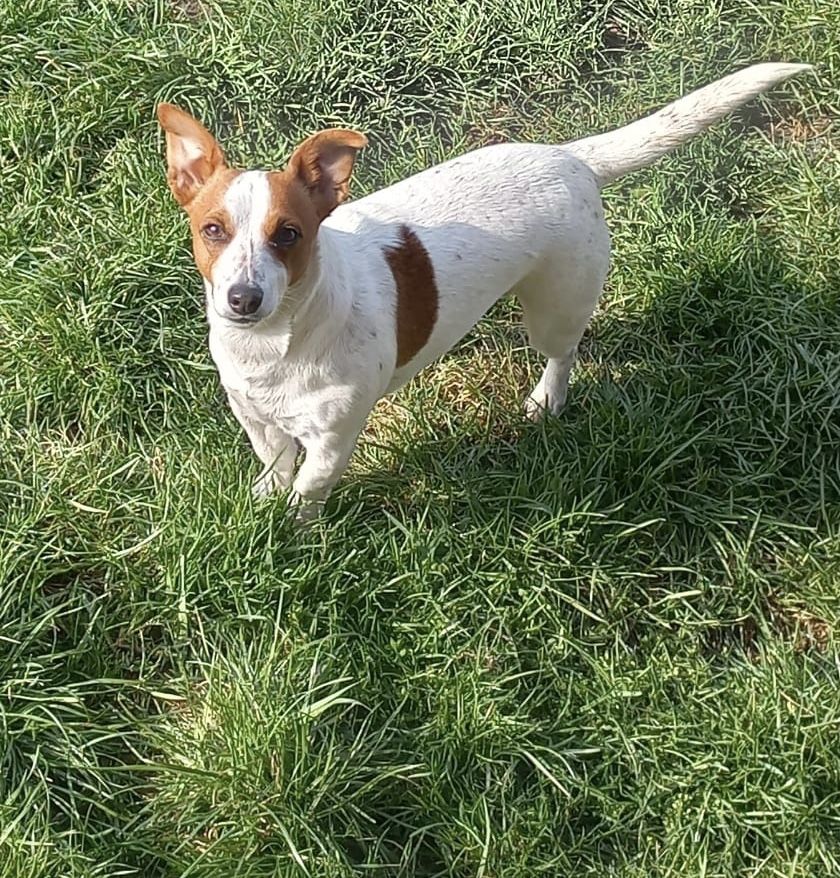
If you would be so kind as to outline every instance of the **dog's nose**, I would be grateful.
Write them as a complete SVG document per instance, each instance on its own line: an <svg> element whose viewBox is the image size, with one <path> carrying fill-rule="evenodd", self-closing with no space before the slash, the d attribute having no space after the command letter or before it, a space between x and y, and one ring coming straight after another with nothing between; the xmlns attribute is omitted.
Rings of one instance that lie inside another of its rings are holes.
<svg viewBox="0 0 840 878"><path fill-rule="evenodd" d="M263 296L262 290L258 287L250 284L241 283L232 285L228 292L228 301L231 309L236 313L242 315L252 315L258 310L261 304Z"/></svg>

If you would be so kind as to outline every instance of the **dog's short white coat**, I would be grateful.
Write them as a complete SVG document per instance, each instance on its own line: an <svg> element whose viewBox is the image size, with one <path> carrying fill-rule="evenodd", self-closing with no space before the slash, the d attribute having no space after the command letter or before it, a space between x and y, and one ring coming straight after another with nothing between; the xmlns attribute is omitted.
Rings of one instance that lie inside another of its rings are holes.
<svg viewBox="0 0 840 878"><path fill-rule="evenodd" d="M380 397L396 389L458 341L500 297L512 292L519 299L531 344L549 358L546 369L525 404L531 417L562 408L576 347L598 301L608 269L609 238L601 203L600 186L628 172L650 164L758 93L804 69L807 65L759 64L723 78L624 128L564 145L509 144L489 146L445 162L362 199L341 205L322 223L310 265L299 282L288 288L284 271L262 262L256 238L269 197L264 173L245 172L228 195L242 231L207 286L210 347L232 407L265 467L254 489L261 495L292 484L299 442L306 451L292 486L302 520L315 515L345 468L370 411ZM437 320L427 344L406 365L396 368L395 283L384 250L397 244L400 227L409 225L431 257L439 296ZM257 323L246 328L233 324L214 291L240 279L258 280L269 293Z"/></svg>

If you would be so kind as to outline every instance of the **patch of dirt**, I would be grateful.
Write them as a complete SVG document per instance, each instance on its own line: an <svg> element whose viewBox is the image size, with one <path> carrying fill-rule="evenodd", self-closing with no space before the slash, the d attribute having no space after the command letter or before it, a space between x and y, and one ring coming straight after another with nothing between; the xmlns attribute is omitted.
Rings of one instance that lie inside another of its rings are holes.
<svg viewBox="0 0 840 878"><path fill-rule="evenodd" d="M828 117L819 116L811 121L795 116L791 116L770 122L769 134L774 141L788 141L798 143L804 143L824 136L830 132L832 127L832 120Z"/></svg>
<svg viewBox="0 0 840 878"><path fill-rule="evenodd" d="M180 17L191 20L195 20L201 17L205 12L206 8L202 0L170 0L170 4L174 12Z"/></svg>
<svg viewBox="0 0 840 878"><path fill-rule="evenodd" d="M786 606L782 604L775 598L771 598L769 602L770 615L775 629L784 636L792 639L794 651L799 654L814 651L824 653L827 649L831 633L831 627L828 622L800 605Z"/></svg>
<svg viewBox="0 0 840 878"><path fill-rule="evenodd" d="M752 128L757 128L766 134L775 143L792 143L803 144L831 135L834 121L828 116L817 116L813 118L805 118L795 112L791 108L771 111L765 106L754 102L736 111L733 115L733 120L738 131L745 131Z"/></svg>
<svg viewBox="0 0 840 878"><path fill-rule="evenodd" d="M744 619L733 623L713 627L707 630L704 637L706 651L713 653L729 652L734 649L740 651L752 661L758 660L759 629L754 617L749 616Z"/></svg>
<svg viewBox="0 0 840 878"><path fill-rule="evenodd" d="M466 136L471 148L477 148L485 146L508 142L514 138L513 128L516 114L509 105L500 103L495 105L482 119L471 126L466 132Z"/></svg>
<svg viewBox="0 0 840 878"><path fill-rule="evenodd" d="M639 32L633 31L624 24L615 20L606 20L601 37L603 48L608 52L614 52L623 50L640 49L645 47L645 42Z"/></svg>
<svg viewBox="0 0 840 878"><path fill-rule="evenodd" d="M794 653L801 654L812 652L826 653L832 631L828 622L800 605L784 605L774 595L767 600L766 612L774 633L791 644ZM711 653L725 652L734 649L740 651L754 662L759 658L759 647L762 634L756 617L748 616L741 620L708 629L704 636L706 650Z"/></svg>

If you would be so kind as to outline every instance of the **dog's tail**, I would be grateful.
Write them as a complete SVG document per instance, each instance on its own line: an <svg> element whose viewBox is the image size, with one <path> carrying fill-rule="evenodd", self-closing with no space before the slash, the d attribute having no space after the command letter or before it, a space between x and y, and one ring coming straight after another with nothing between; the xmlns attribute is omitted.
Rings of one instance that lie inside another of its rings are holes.
<svg viewBox="0 0 840 878"><path fill-rule="evenodd" d="M673 102L651 115L618 129L565 144L562 148L588 163L603 185L625 174L647 166L703 131L713 123L752 98L791 76L812 68L806 64L763 63L751 66L720 79Z"/></svg>

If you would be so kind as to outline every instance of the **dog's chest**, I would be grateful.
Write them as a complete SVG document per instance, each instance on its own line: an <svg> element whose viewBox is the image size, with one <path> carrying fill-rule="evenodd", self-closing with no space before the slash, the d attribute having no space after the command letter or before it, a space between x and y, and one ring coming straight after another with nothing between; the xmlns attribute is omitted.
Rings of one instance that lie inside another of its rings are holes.
<svg viewBox="0 0 840 878"><path fill-rule="evenodd" d="M317 369L308 368L284 358L279 351L258 348L244 350L213 337L211 332L210 350L219 372L220 380L228 395L234 412L240 420L244 418L264 425L268 424L278 427L296 438L301 438L320 431L334 404L335 387L324 379Z"/></svg>
<svg viewBox="0 0 840 878"><path fill-rule="evenodd" d="M252 420L262 423L272 423L285 427L284 420L293 421L297 407L296 402L304 391L296 371L282 365L282 360L270 351L242 349L210 334L210 351L219 373L221 382L227 393L235 411Z"/></svg>
<svg viewBox="0 0 840 878"><path fill-rule="evenodd" d="M306 425L301 423L301 412L299 403L300 395L283 380L268 384L263 380L238 380L229 384L222 378L222 383L227 393L234 411L253 421L263 424L272 424L280 427L291 434L298 435L306 429Z"/></svg>

